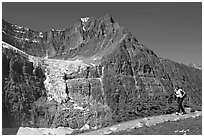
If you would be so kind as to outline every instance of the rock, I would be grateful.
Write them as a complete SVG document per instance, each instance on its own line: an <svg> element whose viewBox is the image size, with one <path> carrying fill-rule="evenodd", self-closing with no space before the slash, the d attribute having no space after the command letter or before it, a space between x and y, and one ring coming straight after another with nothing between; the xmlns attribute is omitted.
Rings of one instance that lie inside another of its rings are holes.
<svg viewBox="0 0 204 137"><path fill-rule="evenodd" d="M128 132L132 130L133 129L135 128L127 128L126 131L128 131Z"/></svg>
<svg viewBox="0 0 204 137"><path fill-rule="evenodd" d="M74 130L74 129L67 127L57 127L59 128L54 129L56 128L52 129L49 130L51 131L50 134L55 135L67 135L68 133L68 135L72 133Z"/></svg>
<svg viewBox="0 0 204 137"><path fill-rule="evenodd" d="M152 121L148 121L145 123L147 127L151 127L151 126L155 125L156 122Z"/></svg>
<svg viewBox="0 0 204 137"><path fill-rule="evenodd" d="M173 119L173 121L178 121L179 119L180 118L177 118Z"/></svg>
<svg viewBox="0 0 204 137"><path fill-rule="evenodd" d="M191 108L185 108L185 112L188 114L191 113Z"/></svg>
<svg viewBox="0 0 204 137"><path fill-rule="evenodd" d="M74 130L70 128L65 127L51 128L53 129L49 128L34 128L24 127L20 127L18 131L17 135L66 135L71 134Z"/></svg>
<svg viewBox="0 0 204 137"><path fill-rule="evenodd" d="M197 117L201 116L199 115L201 114L196 114Z"/></svg>
<svg viewBox="0 0 204 137"><path fill-rule="evenodd" d="M72 109L76 109L83 110L85 108L75 105L74 103L74 108Z"/></svg>
<svg viewBox="0 0 204 137"><path fill-rule="evenodd" d="M97 126L93 126L95 127L90 127L95 130L98 129Z"/></svg>
<svg viewBox="0 0 204 137"><path fill-rule="evenodd" d="M91 129L89 128L91 127L87 124L86 124L79 130L84 131Z"/></svg>
<svg viewBox="0 0 204 137"><path fill-rule="evenodd" d="M110 127L110 129L108 130L115 131L119 128L115 127Z"/></svg>
<svg viewBox="0 0 204 137"><path fill-rule="evenodd" d="M192 116L192 118L196 118L196 116Z"/></svg>
<svg viewBox="0 0 204 137"><path fill-rule="evenodd" d="M38 129L31 128L25 127L20 127L17 133L17 135L43 135L43 133Z"/></svg>
<svg viewBox="0 0 204 137"><path fill-rule="evenodd" d="M3 120L3 125L3 126L7 127L11 127L22 126L24 125L33 127L36 124L40 124L36 121L32 121L32 120L36 115L38 110L34 110L33 105L34 107L33 103L39 99L40 97L45 95L45 89L43 85L44 75L43 77L43 70L40 68L36 68L34 67L32 62L29 62L28 58L24 56L20 53L16 53L15 51L5 48L2 55L5 59L4 61L3 72L5 74L2 79L3 83L3 89L2 94L4 99L3 100L3 111L2 115L8 117ZM5 119L7 121L5 122L4 122ZM42 74L42 75L38 75L38 74ZM7 66L8 68L5 67ZM28 122L31 121L33 122Z"/></svg>
<svg viewBox="0 0 204 137"><path fill-rule="evenodd" d="M114 131L107 130L109 131L106 131L102 134L106 135L110 134Z"/></svg>
<svg viewBox="0 0 204 137"><path fill-rule="evenodd" d="M143 126L143 124L139 122L138 122L133 126L136 128L144 127Z"/></svg>

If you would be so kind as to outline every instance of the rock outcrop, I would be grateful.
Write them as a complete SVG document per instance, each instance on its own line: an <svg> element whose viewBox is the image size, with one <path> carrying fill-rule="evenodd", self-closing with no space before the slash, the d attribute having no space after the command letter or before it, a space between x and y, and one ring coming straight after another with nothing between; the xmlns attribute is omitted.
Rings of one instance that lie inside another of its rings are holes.
<svg viewBox="0 0 204 137"><path fill-rule="evenodd" d="M3 20L2 33L3 41L15 47L3 50L3 63L8 64L3 66L3 72L6 76L3 76L4 88L3 93L13 94L17 92L17 96L22 96L30 101L29 107L32 103L32 108L26 109L33 112L28 114L33 118L29 121L34 125L27 125L25 126L50 127L70 127L74 129L78 129L83 128L86 124L91 129L95 129L119 122L146 116L173 113L177 108L173 90L175 85L180 85L187 93L187 97L183 104L196 110L201 110L202 98L202 81L201 70L158 57L154 52L142 44L126 29L121 27L115 22L111 16L107 15L97 19L87 17L77 21L72 28L61 30L52 30L48 32L38 32L11 24ZM5 104L10 104L5 107L6 109L14 107L19 108L10 113L14 116L22 116L25 110L20 108L22 100L13 106L15 99L14 97L9 98L3 94L3 100L7 100ZM22 88L18 90L11 90L10 85L4 81L6 79ZM22 72L22 68L26 68L28 65L30 68L26 75ZM17 117L18 125L24 126L23 123L27 120L21 120ZM21 93L32 95L33 100ZM40 74L33 73L38 70ZM24 80L19 83L19 78ZM34 92L35 87L39 89ZM23 59L16 59L16 56ZM14 52L14 48L19 49ZM12 63L16 65L7 65ZM35 82L31 82L35 79Z"/></svg>
<svg viewBox="0 0 204 137"><path fill-rule="evenodd" d="M2 112L3 122L2 120L3 127L7 127L30 126L36 126L33 120L35 119L33 114L37 112L32 111L33 109L33 102L37 101L40 97L46 97L46 91L44 87L43 80L44 82L45 78L43 70L39 67L35 68L32 62L30 62L28 58L20 52L16 52L16 50L13 50L3 45L2 62L2 96L3 100L2 101Z"/></svg>

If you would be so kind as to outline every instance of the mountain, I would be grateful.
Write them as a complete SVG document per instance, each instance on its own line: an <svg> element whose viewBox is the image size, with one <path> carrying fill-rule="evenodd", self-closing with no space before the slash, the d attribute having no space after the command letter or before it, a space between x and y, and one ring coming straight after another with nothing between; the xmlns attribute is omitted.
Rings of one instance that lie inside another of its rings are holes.
<svg viewBox="0 0 204 137"><path fill-rule="evenodd" d="M194 110L202 110L202 71L198 69L166 59L157 56L153 51L142 44L126 29L122 27L108 14L99 18L87 17L79 19L71 28L60 30L52 30L48 32L40 32L21 27L2 20L3 60L3 86L3 117L9 115L10 122L15 121L17 126L41 127L56 127L63 126L78 129L88 124L91 129L95 129L128 120L146 116L173 113L177 108L175 97L173 92L176 85L180 86L187 92L187 96L184 102L184 107L190 107Z"/></svg>
<svg viewBox="0 0 204 137"><path fill-rule="evenodd" d="M202 70L202 65L190 63L189 66L194 67L194 68Z"/></svg>

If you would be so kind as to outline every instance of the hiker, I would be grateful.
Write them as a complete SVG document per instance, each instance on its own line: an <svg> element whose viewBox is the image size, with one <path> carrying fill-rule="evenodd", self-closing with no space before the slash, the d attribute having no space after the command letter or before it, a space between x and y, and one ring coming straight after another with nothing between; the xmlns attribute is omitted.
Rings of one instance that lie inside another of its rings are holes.
<svg viewBox="0 0 204 137"><path fill-rule="evenodd" d="M176 113L176 115L178 115L180 111L181 109L182 113L180 113L180 114L184 115L182 114L186 114L186 113L182 105L182 103L185 97L186 97L186 93L181 87L177 86L176 85L176 89L174 91L175 94L178 102L178 109Z"/></svg>

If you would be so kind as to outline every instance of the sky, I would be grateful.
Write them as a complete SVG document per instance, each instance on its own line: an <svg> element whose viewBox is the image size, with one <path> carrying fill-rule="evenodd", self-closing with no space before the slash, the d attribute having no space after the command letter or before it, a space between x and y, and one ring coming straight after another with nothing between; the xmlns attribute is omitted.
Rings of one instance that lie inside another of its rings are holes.
<svg viewBox="0 0 204 137"><path fill-rule="evenodd" d="M93 17L99 17L103 16L108 12L119 25L126 28L143 44L154 51L158 56L170 59L180 63L188 64L193 63L202 65L202 2L175 2L171 3L167 2L111 2L98 2L94 3L88 2L67 2L41 3L43 2L33 3L30 2L26 3L18 2L20 3L2 2L2 18L13 24L15 24L35 30L42 31L48 31L52 29L61 29L70 28L76 21L82 17L90 16Z"/></svg>

